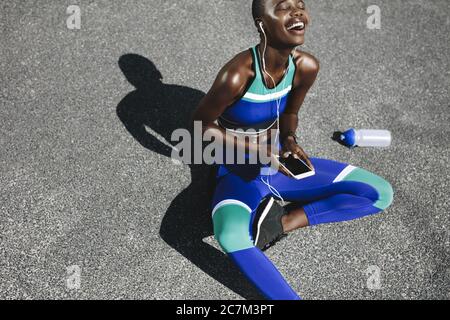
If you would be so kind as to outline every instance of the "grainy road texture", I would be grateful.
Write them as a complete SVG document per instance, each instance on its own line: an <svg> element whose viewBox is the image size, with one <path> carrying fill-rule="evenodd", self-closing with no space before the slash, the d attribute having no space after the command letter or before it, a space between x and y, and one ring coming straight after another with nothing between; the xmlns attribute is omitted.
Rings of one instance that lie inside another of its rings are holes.
<svg viewBox="0 0 450 320"><path fill-rule="evenodd" d="M76 1L81 10L81 30L68 30L66 9L73 1L0 1L1 42L0 141L0 298L101 299L251 299L260 297L221 253L201 240L212 234L208 198L208 167L172 164L168 142L173 129L185 126L189 114L206 93L220 68L235 55L260 41L251 18L250 1L234 0ZM355 221L300 230L266 253L304 299L450 299L449 201L449 69L450 2L446 0L344 1L307 1L313 20L303 49L315 55L321 62L321 72L300 113L301 144L310 156L329 158L362 167L387 179L395 187L394 203L382 214ZM331 140L332 132L350 127L392 130L393 146L386 149L347 149ZM381 7L382 25L380 30L368 30L366 8L373 3ZM380 281L378 290L369 289L367 270L371 266L379 267ZM81 282L75 280L79 270Z"/></svg>

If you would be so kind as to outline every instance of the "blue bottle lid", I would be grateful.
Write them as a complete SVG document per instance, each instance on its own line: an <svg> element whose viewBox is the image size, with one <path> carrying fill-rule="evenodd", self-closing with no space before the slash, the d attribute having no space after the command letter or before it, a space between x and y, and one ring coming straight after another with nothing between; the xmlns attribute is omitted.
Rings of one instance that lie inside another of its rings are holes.
<svg viewBox="0 0 450 320"><path fill-rule="evenodd" d="M347 146L350 147L354 147L355 145L356 140L355 142L356 136L355 138L356 133L354 129L349 129L342 134L340 138L343 143Z"/></svg>

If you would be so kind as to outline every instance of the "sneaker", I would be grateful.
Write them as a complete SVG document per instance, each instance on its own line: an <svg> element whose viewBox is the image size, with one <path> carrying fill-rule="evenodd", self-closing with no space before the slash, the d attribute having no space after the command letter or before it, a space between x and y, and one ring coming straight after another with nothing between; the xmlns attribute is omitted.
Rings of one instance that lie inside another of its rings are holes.
<svg viewBox="0 0 450 320"><path fill-rule="evenodd" d="M281 221L283 215L288 214L284 207L280 206L273 197L263 199L259 205L254 220L252 230L254 238L254 242L255 246L264 251L271 247L286 236L288 235L283 232L283 227Z"/></svg>

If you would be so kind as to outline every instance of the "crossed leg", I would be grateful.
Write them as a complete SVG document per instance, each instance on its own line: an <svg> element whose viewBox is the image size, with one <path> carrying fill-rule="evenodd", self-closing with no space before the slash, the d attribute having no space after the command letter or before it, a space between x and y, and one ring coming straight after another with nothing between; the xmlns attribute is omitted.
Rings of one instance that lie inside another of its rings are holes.
<svg viewBox="0 0 450 320"><path fill-rule="evenodd" d="M285 200L293 202L297 207L289 215L300 217L310 225L350 220L379 212L386 208L391 204L393 197L392 187L386 180L366 170L331 160L316 158L310 158L317 173L313 176L299 180L287 177L281 173L269 177L270 184L277 189L280 194ZM234 173L229 173L222 177L217 185L213 201L212 215L215 237L222 248L250 281L269 299L296 299L300 298L290 286L272 263L259 249L254 246L251 227L254 214L261 199L271 193L267 186L261 180L261 176L257 176L253 179L245 179Z"/></svg>
<svg viewBox="0 0 450 320"><path fill-rule="evenodd" d="M279 176L275 178L273 184L285 200L294 202L294 208L284 220L284 225L288 232L307 225L313 225L351 220L379 212L390 206L393 200L393 190L391 185L383 178L364 169L327 159L310 158L316 170L316 175L300 180Z"/></svg>

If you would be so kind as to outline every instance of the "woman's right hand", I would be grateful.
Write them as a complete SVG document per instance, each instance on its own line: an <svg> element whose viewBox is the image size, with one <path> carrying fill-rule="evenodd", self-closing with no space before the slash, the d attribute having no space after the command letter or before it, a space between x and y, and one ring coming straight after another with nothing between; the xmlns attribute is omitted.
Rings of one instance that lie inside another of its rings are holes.
<svg viewBox="0 0 450 320"><path fill-rule="evenodd" d="M271 145L268 145L267 148L267 155L270 159L270 161L269 166L270 164L272 168L276 169L280 172L284 174L285 176L292 177L292 175L288 172L286 170L280 163L279 159L281 152L281 150L279 150L280 154L275 154L274 151L276 152L276 148L275 150L272 150Z"/></svg>
<svg viewBox="0 0 450 320"><path fill-rule="evenodd" d="M281 156L285 158L289 156L291 153L294 158L303 160L308 166L314 170L314 167L307 154L306 153L297 143L292 137L287 137L284 141L283 147L281 151Z"/></svg>

